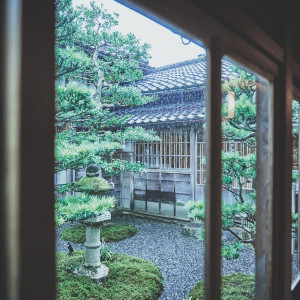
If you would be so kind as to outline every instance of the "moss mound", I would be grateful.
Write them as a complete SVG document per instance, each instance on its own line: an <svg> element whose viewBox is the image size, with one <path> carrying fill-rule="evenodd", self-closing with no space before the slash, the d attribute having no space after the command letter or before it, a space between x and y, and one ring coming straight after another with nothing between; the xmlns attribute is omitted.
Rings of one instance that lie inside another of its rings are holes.
<svg viewBox="0 0 300 300"><path fill-rule="evenodd" d="M112 185L109 184L104 178L96 177L81 177L78 182L74 185L74 189L77 191L87 192L92 193L96 193L110 191L113 189Z"/></svg>
<svg viewBox="0 0 300 300"><path fill-rule="evenodd" d="M222 300L237 300L235 299L244 300L249 300L254 299L255 290L255 286L254 275L249 275L241 273L234 273L236 274L224 275L222 277L221 291L221 295ZM204 281L200 281L195 287L191 289L188 299L191 300L200 300L205 299L204 292Z"/></svg>
<svg viewBox="0 0 300 300"><path fill-rule="evenodd" d="M103 236L105 242L114 242L122 240L135 235L138 231L138 229L132 225L124 224L119 224L118 223L114 224L104 225L100 227L101 240ZM75 243L85 243L85 238L86 230L84 224L79 226L72 226L63 230L60 236L65 240Z"/></svg>
<svg viewBox="0 0 300 300"><path fill-rule="evenodd" d="M89 277L77 276L72 273L76 267L84 262L84 251L75 251L70 257L67 253L57 252L57 299L84 299L119 300L128 299L126 300L156 299L160 296L163 289L163 279L161 274L157 267L148 261L122 254L113 254L111 261L105 263L110 270L105 282L98 284L94 283Z"/></svg>

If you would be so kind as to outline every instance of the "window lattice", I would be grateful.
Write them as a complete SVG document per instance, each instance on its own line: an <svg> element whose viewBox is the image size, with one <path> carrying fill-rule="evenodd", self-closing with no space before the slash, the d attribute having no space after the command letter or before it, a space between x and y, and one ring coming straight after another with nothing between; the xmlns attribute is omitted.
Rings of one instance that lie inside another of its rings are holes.
<svg viewBox="0 0 300 300"><path fill-rule="evenodd" d="M146 164L149 168L174 169L190 169L190 134L188 130L178 130L176 131L169 131L159 132L158 135L161 140L153 142L139 142L135 143L135 155L136 161Z"/></svg>
<svg viewBox="0 0 300 300"><path fill-rule="evenodd" d="M190 149L191 145L190 140L190 130L183 130L171 131L162 131L157 133L161 140L152 142L135 142L135 161L146 164L149 168L166 169L188 169L193 168L190 163ZM205 142L202 141L198 135L196 150L197 160L196 168L197 178L197 185L205 185ZM238 152L242 155L246 155L255 151L255 149L249 147L246 143L223 141L222 148L224 152ZM244 185L244 189L252 189L252 181ZM232 183L234 188L238 188L238 184L236 180Z"/></svg>
<svg viewBox="0 0 300 300"><path fill-rule="evenodd" d="M202 142L197 142L197 184L202 185L206 184L205 183L205 143L201 141ZM255 148L250 148L246 143L223 141L222 144L222 150L226 152L239 152L242 156L255 152ZM246 189L251 189L253 188L253 184L254 183L250 182L246 184L245 184L243 188ZM238 188L238 184L236 179L233 183L233 188Z"/></svg>

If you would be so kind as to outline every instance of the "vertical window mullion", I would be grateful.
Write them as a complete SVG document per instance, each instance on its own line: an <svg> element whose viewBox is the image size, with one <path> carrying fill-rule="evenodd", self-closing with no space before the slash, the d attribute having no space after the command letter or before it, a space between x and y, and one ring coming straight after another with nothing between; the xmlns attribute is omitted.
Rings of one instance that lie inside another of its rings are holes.
<svg viewBox="0 0 300 300"><path fill-rule="evenodd" d="M219 41L213 39L208 50L207 61L207 99L206 103L207 119L206 146L206 152L207 166L206 177L207 181L206 188L206 211L205 234L205 291L206 299L212 300L216 300L220 299L221 270L221 143L222 139L221 132L221 79L221 53Z"/></svg>
<svg viewBox="0 0 300 300"><path fill-rule="evenodd" d="M298 277L300 277L300 198L299 193L300 189L299 184L300 182L298 178L298 211L297 209L298 217L298 249L298 259L297 261ZM298 121L297 127L298 126L298 164L298 177L300 173L300 129L300 118ZM298 111L298 116L300 113L300 108Z"/></svg>
<svg viewBox="0 0 300 300"><path fill-rule="evenodd" d="M271 91L269 89L265 79L260 76L256 75L256 94L257 112L256 116L257 128L256 141L257 145L256 174L256 234L255 238L256 270L256 282L255 289L256 299L273 299L272 291L271 276L273 276L272 265L268 262L272 261L272 253L271 244L272 236L271 205L273 196L272 165L272 159L273 155L271 142L272 136L272 130L275 120L272 120L270 111L272 104L270 95Z"/></svg>

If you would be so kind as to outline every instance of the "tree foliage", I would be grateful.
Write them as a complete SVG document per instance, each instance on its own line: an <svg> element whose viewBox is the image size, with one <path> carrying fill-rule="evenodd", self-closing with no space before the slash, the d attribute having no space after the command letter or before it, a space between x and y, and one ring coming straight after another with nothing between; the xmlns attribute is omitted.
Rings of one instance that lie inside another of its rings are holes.
<svg viewBox="0 0 300 300"><path fill-rule="evenodd" d="M234 92L235 96L235 111L234 118L226 119L222 124L223 138L234 141L238 141L246 143L251 147L255 147L256 145L255 141L256 123L256 92L255 75L232 65L232 70L235 78L225 81L222 85L222 91L230 91ZM226 103L223 107L223 111L227 109Z"/></svg>
<svg viewBox="0 0 300 300"><path fill-rule="evenodd" d="M256 159L256 153L251 153L246 155L242 155L238 152L226 152L222 151L222 184L223 188L229 191L234 197L237 202L241 204L245 203L245 196L243 193L243 187L248 183L253 183L255 179L256 173L255 169ZM234 182L238 184L238 188L233 187ZM253 196L253 192L246 197Z"/></svg>
<svg viewBox="0 0 300 300"><path fill-rule="evenodd" d="M118 15L107 11L101 3L98 7L93 0L88 6L72 7L72 0L56 0L56 117L57 129L55 153L56 157L56 171L85 167L91 163L96 163L109 174L118 174L125 169L144 173L145 168L142 164L126 162L116 158L116 152L124 148L125 142L129 140L149 140L158 139L153 131L147 131L140 127L128 129L125 124L129 116L118 117L113 114L114 107L140 105L154 100L153 97L143 96L140 91L134 87L132 83L143 77L140 65L149 59L149 44L143 44L131 33L124 35L114 29L118 22Z"/></svg>
<svg viewBox="0 0 300 300"><path fill-rule="evenodd" d="M255 76L248 72L232 65L232 70L235 75L233 79L225 81L222 86L222 91L232 91L235 95L235 113L232 119L225 118L222 123L222 129L224 141L237 142L244 144L253 149L253 152L245 155L238 151L222 151L222 186L225 190L229 191L235 200L232 204L227 203L223 200L222 207L222 229L230 232L240 241L254 245L255 241L255 228L256 224L255 215L256 208L255 201L255 187L251 193L245 194L244 187L249 183L255 183L256 169L255 171L256 159L256 155L255 151L256 143L255 137L256 131L256 91ZM205 204L202 201L198 202L191 202L187 204L190 216L194 219L204 221L205 223ZM225 116L228 108L225 102L222 108ZM239 228L240 233L237 233L236 228ZM237 188L232 185L237 183Z"/></svg>
<svg viewBox="0 0 300 300"><path fill-rule="evenodd" d="M256 80L255 75L232 65L232 69L235 74L234 78L224 82L222 88L226 90L234 92L235 98L235 111L234 118L225 120L222 125L224 139L234 142L238 142L244 144L253 149L251 153L245 155L239 151L229 152L222 151L222 186L232 194L235 200L233 204L223 202L222 209L222 228L232 233L237 239L246 243L255 244L255 228L256 224L255 217L255 212L256 208L255 201L256 153L255 149L256 145ZM247 183L252 183L254 190L246 195L244 189ZM239 228L242 234L237 234L234 228ZM233 188L234 181L237 185L237 188Z"/></svg>
<svg viewBox="0 0 300 300"><path fill-rule="evenodd" d="M233 119L226 119L222 122L223 138L233 142L239 142L253 149L250 154L243 155L239 151L231 152L222 151L222 187L231 193L235 200L232 204L227 203L223 200L222 207L222 229L230 232L241 242L251 244L255 246L256 222L256 194L255 189L256 167L256 138L255 138L257 126L256 121L256 92L255 75L239 68L232 65L232 70L236 74L234 78L225 82L222 86L223 91L232 91L235 95L235 114ZM190 202L187 205L191 218L205 222L205 207L204 202ZM293 100L293 128L294 150L298 149L299 119L299 103ZM253 186L252 192L247 194L242 191L245 185L252 182ZM293 231L296 232L298 218L297 214L293 214L292 225L293 223ZM295 183L298 179L298 171L293 171L292 178ZM223 114L226 115L227 107L226 102L223 106ZM233 183L237 184L238 188L233 188ZM236 228L238 228L240 233L237 233Z"/></svg>
<svg viewBox="0 0 300 300"><path fill-rule="evenodd" d="M72 196L68 196L61 198L56 201L55 208L55 212L56 224L60 225L67 221L78 221L86 219L91 217L95 217L102 214L103 212L112 211L115 206L115 198L111 196L103 197L81 193L83 194Z"/></svg>

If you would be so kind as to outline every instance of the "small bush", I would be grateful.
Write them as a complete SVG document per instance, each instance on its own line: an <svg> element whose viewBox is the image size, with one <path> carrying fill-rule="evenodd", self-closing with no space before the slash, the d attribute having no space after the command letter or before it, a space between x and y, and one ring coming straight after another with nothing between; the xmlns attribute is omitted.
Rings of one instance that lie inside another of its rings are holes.
<svg viewBox="0 0 300 300"><path fill-rule="evenodd" d="M198 231L198 239L201 241L205 241L205 229L204 228L200 228Z"/></svg>
<svg viewBox="0 0 300 300"><path fill-rule="evenodd" d="M111 224L104 226L101 227L101 236L104 238L105 242L116 242L127 238L135 235L138 231L138 230L135 226L127 224L121 224L115 223L117 224Z"/></svg>
<svg viewBox="0 0 300 300"><path fill-rule="evenodd" d="M221 296L222 300L250 300L254 299L255 289L255 284L254 275L249 274L238 273L234 273L236 274L224 275L222 276L221 291ZM188 300L205 300L204 291L204 281L200 281L195 287L191 289L190 294L189 292Z"/></svg>
<svg viewBox="0 0 300 300"><path fill-rule="evenodd" d="M105 242L114 242L122 240L135 235L137 233L138 229L132 225L115 223L115 224L104 225L100 227L100 234L102 239L103 237ZM85 243L85 238L86 230L84 224L79 226L72 226L63 230L60 236L65 240L75 243Z"/></svg>
<svg viewBox="0 0 300 300"><path fill-rule="evenodd" d="M67 253L57 252L57 299L83 299L120 300L125 299L129 300L152 299L158 299L163 289L163 279L161 274L157 267L148 261L122 254L113 254L111 261L105 263L110 269L109 273L105 281L101 284L97 284L91 279L87 277L74 275L73 272L77 267L84 262L84 251L75 251L70 257Z"/></svg>
<svg viewBox="0 0 300 300"><path fill-rule="evenodd" d="M55 211L56 221L58 221L58 225L61 225L63 221L76 221L98 216L107 211L113 211L116 202L115 198L111 196L103 197L94 196L86 194L80 193L82 194L71 196L67 196L62 198L58 198L55 204Z"/></svg>
<svg viewBox="0 0 300 300"><path fill-rule="evenodd" d="M109 248L106 244L104 240L104 238L102 238L102 240L100 248L100 260L101 262L106 261L107 261L111 260L112 256L112 253Z"/></svg>
<svg viewBox="0 0 300 300"><path fill-rule="evenodd" d="M242 242L238 241L238 242L232 244L228 244L222 245L222 257L223 257L228 260L236 259L240 257L240 254L243 248L243 246Z"/></svg>

